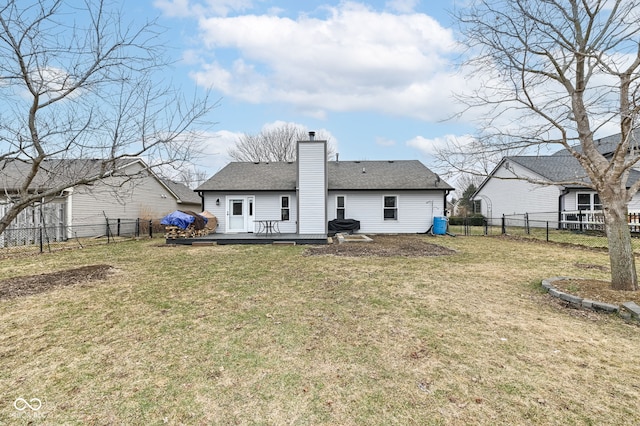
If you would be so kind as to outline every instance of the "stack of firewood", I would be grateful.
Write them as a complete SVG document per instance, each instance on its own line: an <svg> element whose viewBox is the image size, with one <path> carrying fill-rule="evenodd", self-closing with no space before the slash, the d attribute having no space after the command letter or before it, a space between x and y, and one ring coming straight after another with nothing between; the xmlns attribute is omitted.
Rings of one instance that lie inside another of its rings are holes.
<svg viewBox="0 0 640 426"><path fill-rule="evenodd" d="M184 238L190 238L208 235L210 230L206 228L200 230L196 230L194 226L192 225L187 228L183 229L177 226L165 226L165 238L169 239Z"/></svg>

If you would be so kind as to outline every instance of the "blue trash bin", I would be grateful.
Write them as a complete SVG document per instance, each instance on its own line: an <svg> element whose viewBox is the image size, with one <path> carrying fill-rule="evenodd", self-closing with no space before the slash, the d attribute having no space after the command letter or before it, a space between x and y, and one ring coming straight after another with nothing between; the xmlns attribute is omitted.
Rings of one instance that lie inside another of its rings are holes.
<svg viewBox="0 0 640 426"><path fill-rule="evenodd" d="M446 217L434 217L433 224L433 233L437 235L445 235L447 230L447 222L448 222Z"/></svg>

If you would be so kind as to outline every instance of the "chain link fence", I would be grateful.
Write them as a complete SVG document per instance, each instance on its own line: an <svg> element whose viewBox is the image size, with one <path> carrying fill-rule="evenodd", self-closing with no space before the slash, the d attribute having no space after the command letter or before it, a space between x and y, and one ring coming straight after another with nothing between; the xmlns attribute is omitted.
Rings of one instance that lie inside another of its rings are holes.
<svg viewBox="0 0 640 426"><path fill-rule="evenodd" d="M550 242L563 243L595 248L608 248L608 243L603 225L597 225L575 221L542 220L532 219L527 215L518 215L504 216L500 218L462 218L449 224L448 232L455 235L474 236L490 236L507 235L540 240ZM630 227L632 238L632 245L634 252L640 253L640 228L632 223Z"/></svg>
<svg viewBox="0 0 640 426"><path fill-rule="evenodd" d="M32 227L8 227L0 236L0 258L22 255L37 254L67 249L82 248L88 246L114 243L120 241L142 238L154 238L154 236L163 236L164 228L160 223L160 219L154 220L136 218L138 219L106 219L100 222L71 226L55 225Z"/></svg>

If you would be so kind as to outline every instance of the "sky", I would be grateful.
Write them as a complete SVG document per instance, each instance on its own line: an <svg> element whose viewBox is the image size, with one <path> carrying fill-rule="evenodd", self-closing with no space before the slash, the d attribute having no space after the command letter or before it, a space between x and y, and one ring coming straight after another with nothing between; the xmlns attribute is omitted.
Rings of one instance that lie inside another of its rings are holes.
<svg viewBox="0 0 640 426"><path fill-rule="evenodd" d="M391 160L416 159L435 169L434 148L448 138L463 137L474 132L472 125L463 119L450 119L460 107L451 96L467 83L457 70L456 62L462 49L457 43L449 12L454 8L456 0L392 0L366 1L308 0L140 0L134 3L122 1L127 15L142 19L158 18L171 56L176 61L171 70L173 83L184 90L210 91L212 98L220 101L208 119L216 123L201 149L205 153L197 160L197 166L212 175L230 161L228 151L242 133L257 134L263 129L283 123L291 123L327 134L341 160Z"/></svg>

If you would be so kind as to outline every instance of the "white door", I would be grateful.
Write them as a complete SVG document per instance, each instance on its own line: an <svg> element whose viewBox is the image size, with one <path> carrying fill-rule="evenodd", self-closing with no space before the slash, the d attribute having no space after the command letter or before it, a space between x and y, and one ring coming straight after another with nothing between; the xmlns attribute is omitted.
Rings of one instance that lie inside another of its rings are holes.
<svg viewBox="0 0 640 426"><path fill-rule="evenodd" d="M227 232L247 232L246 223L245 200L244 198L232 198L228 200L228 227Z"/></svg>

